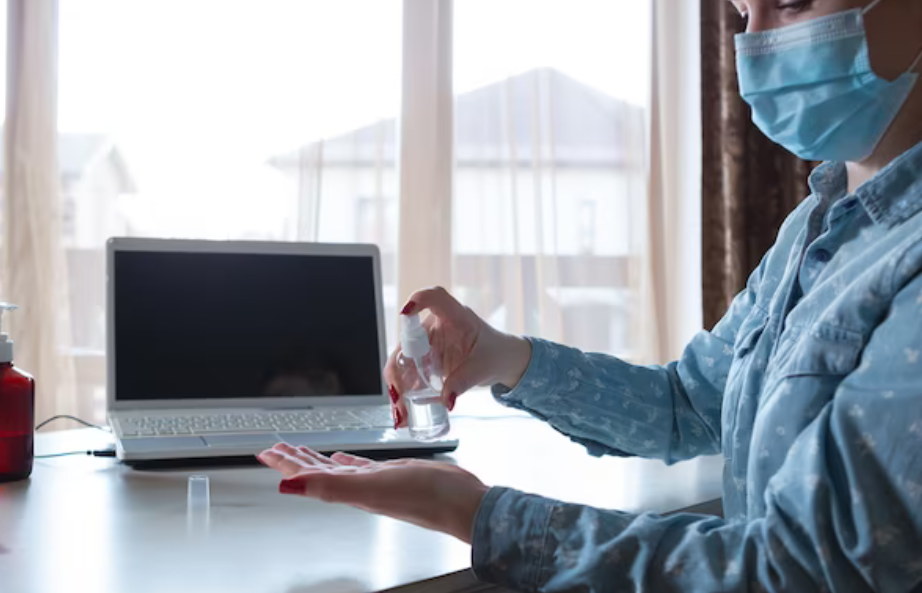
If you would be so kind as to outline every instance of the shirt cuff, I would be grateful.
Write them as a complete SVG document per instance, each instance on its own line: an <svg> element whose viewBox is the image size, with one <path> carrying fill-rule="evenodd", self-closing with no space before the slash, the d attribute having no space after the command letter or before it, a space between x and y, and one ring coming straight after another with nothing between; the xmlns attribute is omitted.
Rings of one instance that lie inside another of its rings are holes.
<svg viewBox="0 0 922 593"><path fill-rule="evenodd" d="M475 516L472 540L472 569L478 580L518 590L534 591L547 577L545 541L551 514L557 501L503 487L493 487L484 496Z"/></svg>
<svg viewBox="0 0 922 593"><path fill-rule="evenodd" d="M566 435L573 441L585 447L590 455L598 457L604 455L623 457L633 456L634 454L588 438L583 438L559 427L550 418L562 410L548 404L548 395L560 391L560 382L565 375L561 368L561 359L568 360L565 353L575 351L563 345L533 337L525 337L531 344L531 358L522 377L513 389L501 383L492 385L491 390L494 399L502 405L524 411L541 420L550 423L552 427Z"/></svg>
<svg viewBox="0 0 922 593"><path fill-rule="evenodd" d="M527 409L522 404L530 394L537 392L546 393L551 390L557 374L555 361L559 356L558 352L554 352L553 348L562 348L562 346L537 338L525 336L531 346L531 357L524 373L514 388L501 384L495 384L491 386L492 395L501 404L522 409Z"/></svg>

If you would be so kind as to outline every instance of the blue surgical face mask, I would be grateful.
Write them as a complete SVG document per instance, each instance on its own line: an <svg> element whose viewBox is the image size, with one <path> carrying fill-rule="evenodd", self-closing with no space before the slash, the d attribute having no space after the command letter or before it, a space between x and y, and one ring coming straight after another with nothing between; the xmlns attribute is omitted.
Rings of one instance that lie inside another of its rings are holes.
<svg viewBox="0 0 922 593"><path fill-rule="evenodd" d="M871 69L863 15L881 0L876 0L864 9L855 9L764 32L739 34L735 36L737 69L741 96L752 107L752 120L769 138L804 159L859 161L871 154L899 112L917 81L918 75L914 71L922 56L922 52L905 73L892 82L877 76Z"/></svg>

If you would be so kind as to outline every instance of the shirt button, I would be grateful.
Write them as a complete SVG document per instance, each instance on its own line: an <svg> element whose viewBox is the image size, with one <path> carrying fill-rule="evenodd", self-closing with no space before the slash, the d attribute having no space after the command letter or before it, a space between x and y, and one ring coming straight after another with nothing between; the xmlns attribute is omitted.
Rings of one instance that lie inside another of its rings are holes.
<svg viewBox="0 0 922 593"><path fill-rule="evenodd" d="M814 259L822 263L828 262L831 258L830 252L824 249L817 249L814 254Z"/></svg>

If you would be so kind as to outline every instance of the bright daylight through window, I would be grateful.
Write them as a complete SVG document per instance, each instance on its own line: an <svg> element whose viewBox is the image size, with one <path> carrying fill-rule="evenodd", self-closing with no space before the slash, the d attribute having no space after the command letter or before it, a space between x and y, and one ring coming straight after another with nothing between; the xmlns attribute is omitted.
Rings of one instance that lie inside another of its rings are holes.
<svg viewBox="0 0 922 593"><path fill-rule="evenodd" d="M638 296L630 286L633 261L645 255L645 229L640 217L646 198L645 127L649 88L650 2L487 0L455 1L454 89L455 93L455 164L453 226L454 290L493 323L513 332L543 336L586 349L630 356L628 333L631 304Z"/></svg>
<svg viewBox="0 0 922 593"><path fill-rule="evenodd" d="M100 420L104 406L104 242L111 235L377 243L383 252L386 314L396 317L397 287L399 201L397 171L401 80L402 2L391 0L60 0L59 83L59 159L68 279L70 340L77 376L79 413ZM491 321L511 331L536 333L582 347L626 354L631 260L642 255L644 235L636 217L645 199L645 127L649 82L649 1L571 0L458 0L453 3L454 187L452 218L452 290Z"/></svg>

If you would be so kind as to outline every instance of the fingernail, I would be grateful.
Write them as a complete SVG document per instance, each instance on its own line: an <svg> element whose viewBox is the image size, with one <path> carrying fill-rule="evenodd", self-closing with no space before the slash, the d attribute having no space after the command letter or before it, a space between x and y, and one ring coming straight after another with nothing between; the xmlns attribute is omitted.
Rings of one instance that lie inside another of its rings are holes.
<svg viewBox="0 0 922 593"><path fill-rule="evenodd" d="M392 403L396 404L399 398L399 394L393 386L389 385L388 389L390 398Z"/></svg>
<svg viewBox="0 0 922 593"><path fill-rule="evenodd" d="M304 494L305 490L305 482L304 478L295 478L283 480L279 483L279 492L283 494Z"/></svg>
<svg viewBox="0 0 922 593"><path fill-rule="evenodd" d="M394 429L398 429L399 425L401 422L402 418L400 410L396 407L394 410L394 419L395 417Z"/></svg>
<svg viewBox="0 0 922 593"><path fill-rule="evenodd" d="M416 305L417 304L413 301L409 301L404 307L401 311L401 314L404 315L410 314L415 307Z"/></svg>
<svg viewBox="0 0 922 593"><path fill-rule="evenodd" d="M448 411L453 411L457 397L458 397L457 393L453 392L449 394Z"/></svg>

